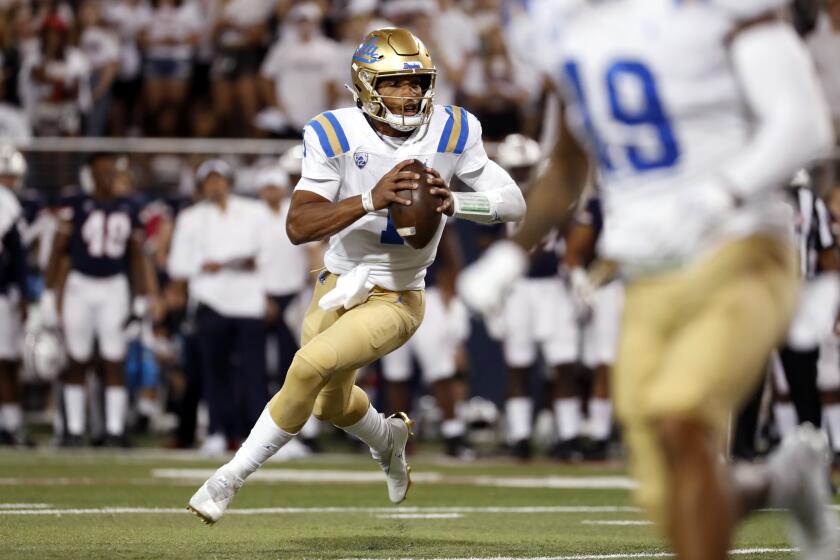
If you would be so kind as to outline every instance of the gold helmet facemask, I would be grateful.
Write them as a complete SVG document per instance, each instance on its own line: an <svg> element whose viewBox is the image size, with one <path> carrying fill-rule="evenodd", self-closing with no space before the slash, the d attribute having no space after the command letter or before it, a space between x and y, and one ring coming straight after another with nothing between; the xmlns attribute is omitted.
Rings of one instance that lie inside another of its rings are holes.
<svg viewBox="0 0 840 560"><path fill-rule="evenodd" d="M357 105L370 118L386 123L397 130L407 132L428 123L432 115L436 70L425 46L419 39L407 30L399 28L384 28L370 32L354 53L351 64L352 88L348 87L353 95ZM421 76L423 95L419 97L383 96L376 89L380 79L401 76ZM415 101L418 105L417 114L410 116L393 114L384 104L385 99L397 99L403 103Z"/></svg>

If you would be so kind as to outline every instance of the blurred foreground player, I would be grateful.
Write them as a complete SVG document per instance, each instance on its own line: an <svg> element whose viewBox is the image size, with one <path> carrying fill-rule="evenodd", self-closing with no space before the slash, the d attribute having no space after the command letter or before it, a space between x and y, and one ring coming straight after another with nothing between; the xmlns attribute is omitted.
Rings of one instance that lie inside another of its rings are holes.
<svg viewBox="0 0 840 560"><path fill-rule="evenodd" d="M88 164L93 184L93 193L71 195L64 202L60 214L61 224L54 240L46 275L46 290L41 299L41 311L45 326L59 323L56 292L63 286L61 301L60 324L71 363L64 379L64 401L66 417L66 445L81 446L85 427L86 396L84 383L87 368L91 365L95 342L104 372L106 446L126 446L125 424L128 401L124 378L124 361L127 345L127 339L124 329L131 314L143 317L148 311L156 282L151 264L143 252L143 233L136 206L130 199L118 196L113 192L117 170L115 155L99 153L89 157ZM69 256L69 274L63 263Z"/></svg>
<svg viewBox="0 0 840 560"><path fill-rule="evenodd" d="M279 392L273 397L233 460L219 469L191 498L188 508L209 524L220 519L244 480L296 434L312 414L339 427L365 442L386 474L389 497L394 504L404 500L411 482L404 452L412 424L404 413L384 419L370 404L366 393L354 384L357 371L405 343L418 328L424 313L423 277L435 254L448 215L486 223L522 219L526 206L517 186L506 172L487 158L481 137L481 125L471 114L459 107L433 105L436 71L423 43L405 29L387 28L371 32L352 57L351 72L356 106L319 114L305 126L303 173L292 198L286 227L293 244L331 238L325 258L326 269L319 274L312 302L304 320L302 342ZM398 234L387 210L391 204L411 205L402 190L417 191L422 174L402 170L418 158L426 167L428 196L439 198L434 215L437 221L435 235L423 248L415 249ZM447 185L454 175L477 192L451 193Z"/></svg>
<svg viewBox="0 0 840 560"><path fill-rule="evenodd" d="M826 560L838 557L837 519L826 507L826 441L813 427L800 429L764 466L725 467L718 458L728 415L749 396L773 347L781 341L796 306L797 263L789 238L792 225L782 189L795 170L830 146L831 132L827 109L806 51L792 28L777 17L783 0L714 0L702 3L653 0L560 3L548 1L528 3L532 28L527 43L537 55L552 57L545 68L557 82L567 107L564 121L575 136L563 130L547 173L531 192L527 220L513 242L499 243L461 277L459 288L467 303L481 309L496 305L506 286L526 268L526 253L568 209L586 181L588 163L579 140L598 167L604 213L602 256L617 262L627 282L623 325L613 380L615 406L629 450L632 472L639 485L635 496L666 535L682 560L720 560L726 557L736 523L756 508L767 506L790 508L795 522L793 534L801 559ZM533 48L534 34L546 39Z"/></svg>
<svg viewBox="0 0 840 560"><path fill-rule="evenodd" d="M0 445L17 445L25 442L22 432L21 386L19 376L22 336L22 327L25 311L26 255L18 223L22 218L22 209L16 195L26 170L26 163L22 154L11 146L0 146Z"/></svg>

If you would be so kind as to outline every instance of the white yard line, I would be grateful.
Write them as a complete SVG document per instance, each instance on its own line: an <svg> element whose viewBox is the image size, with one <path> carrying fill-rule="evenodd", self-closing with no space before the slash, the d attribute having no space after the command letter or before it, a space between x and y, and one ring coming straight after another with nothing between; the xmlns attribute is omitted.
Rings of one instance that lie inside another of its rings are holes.
<svg viewBox="0 0 840 560"><path fill-rule="evenodd" d="M396 514L387 514L377 515L376 518L391 519L458 519L463 517L463 514L457 513L398 513Z"/></svg>
<svg viewBox="0 0 840 560"><path fill-rule="evenodd" d="M580 524L589 525L597 525L620 526L636 526L653 525L653 522L642 520L583 520Z"/></svg>
<svg viewBox="0 0 840 560"><path fill-rule="evenodd" d="M438 514L558 514L597 513L636 513L640 510L634 507L616 506L522 506L518 507L370 507L303 507L245 508L228 510L227 515L305 514L356 514L360 513L375 514L420 514L425 515ZM0 509L0 516L9 515L106 515L129 514L179 514L187 511L183 508L105 507L100 508L42 508L20 509Z"/></svg>
<svg viewBox="0 0 840 560"><path fill-rule="evenodd" d="M414 482L423 483L454 484L488 487L575 489L632 489L635 485L629 477L615 476L588 476L584 477L564 476L520 477L505 477L450 475L432 471L428 472L412 473ZM305 482L382 484L382 474L378 471L356 471L334 470L265 468L253 474L249 480L268 482ZM153 469L151 473L153 477L165 479L201 482L212 476L215 471L211 469L188 469L171 468L167 469Z"/></svg>
<svg viewBox="0 0 840 560"><path fill-rule="evenodd" d="M643 558L671 558L676 556L674 554L665 552L643 552L641 553L621 553L586 555L550 556L536 557L468 557L450 558L416 559L417 560L619 560ZM797 552L796 548L751 548L747 549L738 549L730 550L730 555L772 555L786 553ZM416 560L412 558L392 558L391 560ZM369 558L364 560L378 560Z"/></svg>
<svg viewBox="0 0 840 560"><path fill-rule="evenodd" d="M29 509L44 509L52 507L50 504L40 503L0 503L0 510L6 510Z"/></svg>

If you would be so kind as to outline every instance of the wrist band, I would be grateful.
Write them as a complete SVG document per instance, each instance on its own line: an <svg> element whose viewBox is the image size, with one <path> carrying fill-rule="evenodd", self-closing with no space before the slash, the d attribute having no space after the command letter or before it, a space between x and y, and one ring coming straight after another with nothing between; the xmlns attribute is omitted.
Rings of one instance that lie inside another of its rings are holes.
<svg viewBox="0 0 840 560"><path fill-rule="evenodd" d="M376 210L373 203L372 196L372 189L361 194L361 199L363 208L367 213L375 212Z"/></svg>

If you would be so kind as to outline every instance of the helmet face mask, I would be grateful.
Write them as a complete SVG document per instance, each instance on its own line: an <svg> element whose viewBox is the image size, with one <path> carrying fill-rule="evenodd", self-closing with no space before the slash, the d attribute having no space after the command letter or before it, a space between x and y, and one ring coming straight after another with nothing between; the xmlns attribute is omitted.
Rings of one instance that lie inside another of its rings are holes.
<svg viewBox="0 0 840 560"><path fill-rule="evenodd" d="M371 32L355 52L351 66L353 88L348 87L361 110L372 119L385 123L397 130L407 132L424 125L431 119L433 104L436 70L423 43L407 30L396 28L385 28ZM383 96L378 90L379 82L386 78L400 78L412 76L421 76L423 94L418 97L392 96ZM389 103L395 99L402 107L408 102L417 102L417 111L415 115L396 114L385 104L386 99Z"/></svg>

